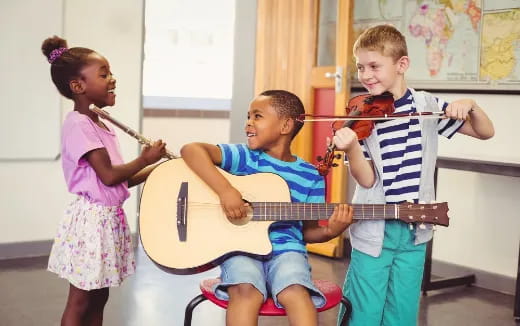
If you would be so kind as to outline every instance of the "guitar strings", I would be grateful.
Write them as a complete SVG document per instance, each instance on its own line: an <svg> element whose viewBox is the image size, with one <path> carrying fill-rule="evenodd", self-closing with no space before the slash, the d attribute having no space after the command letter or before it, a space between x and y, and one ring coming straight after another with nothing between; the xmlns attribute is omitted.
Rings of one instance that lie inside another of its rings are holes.
<svg viewBox="0 0 520 326"><path fill-rule="evenodd" d="M253 206L253 215L257 218L268 220L280 220L281 215L285 216L297 214L298 215L305 214L305 216L299 216L289 220L312 220L327 219L332 212L336 204L332 203L319 203L315 206L311 206L310 203L289 203L293 206L277 206L283 204L290 204L287 202L276 203L270 202L269 204L258 206ZM368 206L364 206L364 204L352 204L355 208L353 218L357 220L386 219L395 219L395 204L375 204ZM221 207L220 203L201 202L189 201L188 203L190 207ZM399 215L407 216L403 209L399 207ZM426 207L420 211L426 214L430 209ZM319 215L313 218L308 215ZM322 213L327 213L320 217Z"/></svg>

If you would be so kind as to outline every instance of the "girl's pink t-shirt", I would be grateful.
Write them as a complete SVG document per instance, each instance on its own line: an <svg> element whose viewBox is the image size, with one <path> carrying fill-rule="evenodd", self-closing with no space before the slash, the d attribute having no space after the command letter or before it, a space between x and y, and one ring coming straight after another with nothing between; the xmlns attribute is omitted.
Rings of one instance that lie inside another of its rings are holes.
<svg viewBox="0 0 520 326"><path fill-rule="evenodd" d="M112 165L119 165L124 163L120 152L119 145L116 135L112 127L108 125L109 131L96 125L89 117L76 111L68 113L62 127L62 147L61 151L63 171L68 189L71 193L85 196L92 202L108 206L119 206L129 197L128 184L125 182L112 186L108 186L103 183L84 156L89 151L100 148L105 148L109 155Z"/></svg>

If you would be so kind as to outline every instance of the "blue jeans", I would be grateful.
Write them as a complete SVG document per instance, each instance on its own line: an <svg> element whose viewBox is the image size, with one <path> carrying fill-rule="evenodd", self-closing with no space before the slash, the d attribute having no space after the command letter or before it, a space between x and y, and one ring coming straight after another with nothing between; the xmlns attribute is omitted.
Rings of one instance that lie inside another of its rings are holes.
<svg viewBox="0 0 520 326"><path fill-rule="evenodd" d="M277 295L283 290L291 285L298 284L303 286L308 289L314 304L317 308L324 306L326 302L324 295L316 288L312 281L311 274L311 268L308 262L307 257L304 253L294 252L285 252L274 256L268 260L264 261L259 260L246 256L235 256L225 260L221 267L221 283L217 284L214 289L216 297L222 300L229 300L227 289L230 285L245 284L251 284L263 295L264 301L271 295L277 307L282 308L277 299Z"/></svg>

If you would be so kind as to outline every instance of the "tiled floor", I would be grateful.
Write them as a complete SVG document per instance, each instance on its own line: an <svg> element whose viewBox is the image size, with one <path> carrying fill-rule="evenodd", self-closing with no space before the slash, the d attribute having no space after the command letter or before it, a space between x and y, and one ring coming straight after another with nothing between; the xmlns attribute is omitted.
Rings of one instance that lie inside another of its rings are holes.
<svg viewBox="0 0 520 326"><path fill-rule="evenodd" d="M183 325L184 310L187 303L199 293L198 284L200 280L216 276L219 272L215 270L196 275L182 276L169 274L157 268L148 258L140 248L137 253L138 271L119 288L112 289L105 315L105 325L146 326L170 325L175 326ZM68 291L68 283L45 270L46 258L35 258L10 261L0 261L0 326L58 325ZM513 296L473 287L458 287L442 290L429 292L428 296L422 298L419 325L439 326L462 325L482 326L497 325L516 325L513 319ZM347 266L347 262L311 255L314 278L333 280L341 285ZM192 326L224 325L225 311L205 301L195 309ZM320 325L335 325L337 309L332 309L320 314ZM289 325L284 317L260 317L261 326Z"/></svg>

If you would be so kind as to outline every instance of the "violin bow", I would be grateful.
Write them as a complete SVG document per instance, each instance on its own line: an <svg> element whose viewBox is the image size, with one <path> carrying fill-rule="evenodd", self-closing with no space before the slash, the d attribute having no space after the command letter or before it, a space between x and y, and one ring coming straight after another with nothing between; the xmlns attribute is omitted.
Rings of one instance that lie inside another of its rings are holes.
<svg viewBox="0 0 520 326"><path fill-rule="evenodd" d="M361 115L357 116L346 116L324 115L303 114L299 116L296 120L300 122L317 122L338 121L361 120L379 120L402 119L408 119L441 118L446 113L443 111L435 111L433 112L417 112L406 114L386 114L378 116L365 116ZM308 119L307 117L315 118L313 119Z"/></svg>

